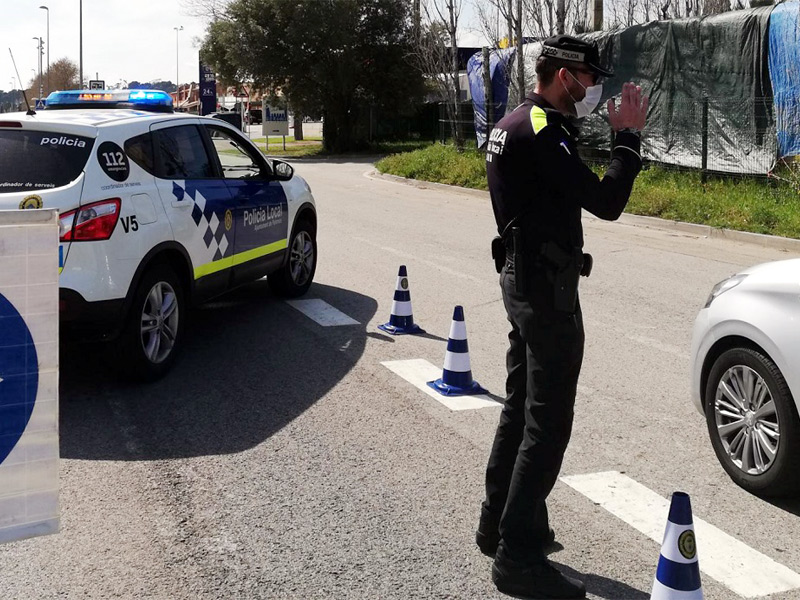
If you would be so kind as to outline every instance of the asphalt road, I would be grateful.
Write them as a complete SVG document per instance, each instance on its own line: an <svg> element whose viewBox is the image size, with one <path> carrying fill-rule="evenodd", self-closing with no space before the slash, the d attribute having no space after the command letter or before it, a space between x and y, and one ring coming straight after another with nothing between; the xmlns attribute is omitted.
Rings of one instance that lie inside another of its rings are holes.
<svg viewBox="0 0 800 600"><path fill-rule="evenodd" d="M494 224L485 194L408 185L367 176L369 161L296 161L297 172L308 179L318 202L320 263L309 297L323 299L361 324L324 328L270 294L263 280L192 312L183 359L166 379L150 386L132 386L115 381L105 366L103 348L63 347L61 359L61 534L0 546L0 589L4 598L236 598L315 599L500 598L490 580L490 561L475 549L473 537L483 491L483 473L499 412L497 408L452 412L380 364L384 361L422 358L441 367L454 305L464 305L474 377L496 397L503 396L507 325L489 249ZM688 354L693 319L714 283L748 265L789 256L786 252L669 230L585 219L586 246L595 256L595 271L580 289L588 339L573 436L563 467L564 476L617 470L665 498L677 489L690 493L694 514L792 570L800 573L800 501L769 503L741 491L723 473L708 442L704 421L690 403ZM550 515L562 549L550 557L567 572L584 577L592 598L649 598L660 546L561 481L551 495ZM397 268L407 264L415 319L429 334L391 338L376 328L389 318ZM738 598L725 584L703 576L706 599ZM800 599L798 590L771 597ZM704 540L697 539L702 566Z"/></svg>

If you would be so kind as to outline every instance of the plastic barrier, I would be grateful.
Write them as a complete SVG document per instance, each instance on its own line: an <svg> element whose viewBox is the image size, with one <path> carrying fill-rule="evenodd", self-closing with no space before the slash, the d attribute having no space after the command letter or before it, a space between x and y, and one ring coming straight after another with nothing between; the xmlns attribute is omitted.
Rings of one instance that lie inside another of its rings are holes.
<svg viewBox="0 0 800 600"><path fill-rule="evenodd" d="M58 486L59 466L58 405L58 276L59 258L58 212L54 210L22 210L18 211L0 211L0 543L57 532L59 528Z"/></svg>

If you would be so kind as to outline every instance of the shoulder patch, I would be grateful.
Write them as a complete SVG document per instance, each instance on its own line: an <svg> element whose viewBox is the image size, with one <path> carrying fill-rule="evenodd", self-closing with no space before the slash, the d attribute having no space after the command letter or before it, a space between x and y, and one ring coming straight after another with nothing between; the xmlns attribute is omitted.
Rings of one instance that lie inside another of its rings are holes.
<svg viewBox="0 0 800 600"><path fill-rule="evenodd" d="M533 105L530 112L530 116L534 134L538 134L543 128L547 126L548 122L547 115L545 111L540 106Z"/></svg>

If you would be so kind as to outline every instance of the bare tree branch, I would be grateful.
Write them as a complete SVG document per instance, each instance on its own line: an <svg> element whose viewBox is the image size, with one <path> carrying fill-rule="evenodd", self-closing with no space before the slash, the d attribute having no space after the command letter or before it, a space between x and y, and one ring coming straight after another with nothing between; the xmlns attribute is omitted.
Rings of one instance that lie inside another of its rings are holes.
<svg viewBox="0 0 800 600"><path fill-rule="evenodd" d="M453 138L457 147L462 149L465 143L462 130L459 123L461 89L460 91L457 36L463 0L421 0L421 26L416 42L416 49L413 58L432 86L444 100Z"/></svg>

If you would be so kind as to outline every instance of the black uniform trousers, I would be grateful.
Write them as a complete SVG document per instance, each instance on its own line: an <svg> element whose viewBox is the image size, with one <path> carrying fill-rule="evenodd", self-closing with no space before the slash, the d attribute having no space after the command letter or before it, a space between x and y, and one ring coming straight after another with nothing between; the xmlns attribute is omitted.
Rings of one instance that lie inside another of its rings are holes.
<svg viewBox="0 0 800 600"><path fill-rule="evenodd" d="M524 294L516 292L513 265L507 261L500 278L504 303L511 326L507 363L506 396L486 472L486 498L482 507L482 521L499 522L500 544L497 560L507 559L519 563L529 563L543 560L545 542L549 527L546 500L557 479L572 429L577 383L583 357L585 335L579 301L573 314L541 307L551 305L550 298L537 298L535 294L552 294L552 290L532 290Z"/></svg>

